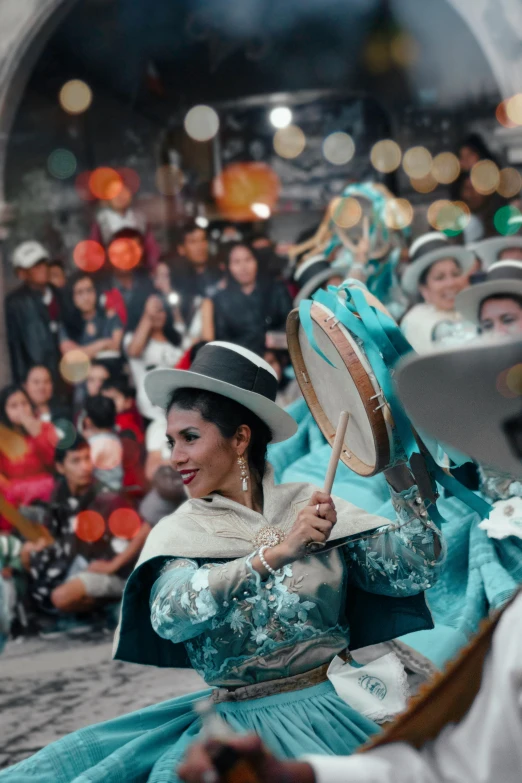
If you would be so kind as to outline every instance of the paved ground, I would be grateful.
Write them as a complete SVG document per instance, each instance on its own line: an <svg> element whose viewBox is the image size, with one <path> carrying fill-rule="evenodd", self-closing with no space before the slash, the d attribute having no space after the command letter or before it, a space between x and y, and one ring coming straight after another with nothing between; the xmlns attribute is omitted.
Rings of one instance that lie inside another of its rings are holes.
<svg viewBox="0 0 522 783"><path fill-rule="evenodd" d="M89 724L103 721L172 697L201 689L205 684L192 670L166 670L111 661L111 637L101 635L93 638L42 640L35 638L8 644L0 660L0 768L15 763L65 734Z"/></svg>

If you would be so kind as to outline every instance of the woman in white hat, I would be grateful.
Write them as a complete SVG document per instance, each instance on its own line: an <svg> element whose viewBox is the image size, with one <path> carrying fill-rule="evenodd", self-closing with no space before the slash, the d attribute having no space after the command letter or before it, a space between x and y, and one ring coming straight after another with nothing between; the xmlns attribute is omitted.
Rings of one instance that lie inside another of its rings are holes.
<svg viewBox="0 0 522 783"><path fill-rule="evenodd" d="M492 334L516 337L522 335L522 260L508 259L494 263L490 266L482 281L471 286L456 297L456 308L466 320L477 325L483 334Z"/></svg>
<svg viewBox="0 0 522 783"><path fill-rule="evenodd" d="M326 674L335 655L350 661L347 649L385 641L409 630L432 626L422 592L436 580L444 555L439 531L430 520L409 472L395 469L388 474L400 527L303 483L274 486L271 470L265 463L266 443L288 438L297 431L295 421L274 403L278 382L269 365L249 350L227 343L213 342L201 349L189 371L158 369L148 374L145 384L151 402L167 409L167 437L172 448L172 464L181 474L191 499L154 528L125 590L120 625L115 638L115 658L165 667L193 667L214 689L174 699L127 716L77 732L0 775L0 779L64 783L87 776L92 783L122 780L157 782L178 779L174 771L199 728L191 705L203 696L211 696L219 712L236 730L257 732L273 750L288 758L306 752L329 754L352 752L379 728L373 720L404 701L404 669L394 656L380 659L384 668L371 689L359 686L360 669L347 664L356 674L351 687L358 710L339 697ZM355 532L357 541L335 548L331 543ZM313 554L309 544L328 542L329 550Z"/></svg>
<svg viewBox="0 0 522 783"><path fill-rule="evenodd" d="M426 353L435 348L437 342L459 331L458 323L462 320L455 308L455 297L467 284L466 274L469 273L475 263L474 255L467 249L450 243L444 233L432 232L419 237L410 247L410 260L402 279L402 288L412 298L422 294L423 303L415 305L402 319L401 326L404 335L418 353Z"/></svg>

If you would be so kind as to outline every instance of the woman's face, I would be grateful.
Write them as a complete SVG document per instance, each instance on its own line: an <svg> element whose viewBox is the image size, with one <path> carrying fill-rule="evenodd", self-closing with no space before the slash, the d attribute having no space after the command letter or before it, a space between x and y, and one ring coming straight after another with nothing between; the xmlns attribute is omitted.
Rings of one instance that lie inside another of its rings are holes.
<svg viewBox="0 0 522 783"><path fill-rule="evenodd" d="M53 395L53 385L50 373L45 367L36 367L29 372L25 386L27 392L34 405L45 405L50 401Z"/></svg>
<svg viewBox="0 0 522 783"><path fill-rule="evenodd" d="M473 167L480 159L478 153L469 147L464 146L459 149L459 161L462 171L469 172Z"/></svg>
<svg viewBox="0 0 522 783"><path fill-rule="evenodd" d="M425 285L419 285L420 291L425 301L433 305L440 310L450 311L454 309L455 297L465 286L466 282L462 275L461 269L454 259L448 258L436 262L431 266L428 272Z"/></svg>
<svg viewBox="0 0 522 783"><path fill-rule="evenodd" d="M229 261L229 271L233 278L242 286L252 285L256 282L257 272L257 262L254 256L247 246L237 246L231 251Z"/></svg>
<svg viewBox="0 0 522 783"><path fill-rule="evenodd" d="M490 334L497 334L513 336L518 336L522 334L522 307L519 302L508 296L502 299L491 299L487 300L482 304L480 314L480 327L482 332Z"/></svg>
<svg viewBox="0 0 522 783"><path fill-rule="evenodd" d="M167 295L171 292L171 286L170 273L167 264L163 263L159 263L154 273L153 277L153 281L156 288L164 294Z"/></svg>
<svg viewBox="0 0 522 783"><path fill-rule="evenodd" d="M8 420L14 425L22 425L24 419L32 415L32 411L31 406L27 397L22 391L17 391L8 397L5 409Z"/></svg>
<svg viewBox="0 0 522 783"><path fill-rule="evenodd" d="M102 384L110 377L109 371L103 365L94 365L89 368L86 384L88 396L94 396L100 393Z"/></svg>
<svg viewBox="0 0 522 783"><path fill-rule="evenodd" d="M96 309L96 293L95 288L92 282L89 278L82 278L74 285L73 292L73 300L75 305L81 313L90 314Z"/></svg>
<svg viewBox="0 0 522 783"><path fill-rule="evenodd" d="M180 473L183 481L191 497L196 498L204 497L215 491L229 497L235 496L240 485L240 474L238 462L238 443L235 437L228 439L223 437L215 424L205 421L197 410L184 410L173 405L170 410L167 419L167 438L172 449L171 458L171 466Z"/></svg>

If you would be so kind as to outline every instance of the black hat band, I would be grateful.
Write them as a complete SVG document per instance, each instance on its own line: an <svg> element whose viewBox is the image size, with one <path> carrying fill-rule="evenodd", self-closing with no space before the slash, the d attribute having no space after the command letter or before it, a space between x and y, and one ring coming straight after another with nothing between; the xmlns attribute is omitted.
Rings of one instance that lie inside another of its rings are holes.
<svg viewBox="0 0 522 783"><path fill-rule="evenodd" d="M198 353L191 367L190 371L227 383L242 389L259 394L275 403L278 386L277 379L266 369L258 366L240 353L220 346L207 344Z"/></svg>
<svg viewBox="0 0 522 783"><path fill-rule="evenodd" d="M410 263L412 263L429 253L441 249L448 249L449 253L451 253L452 245L448 242L441 239L437 238L432 240L421 245L410 258Z"/></svg>

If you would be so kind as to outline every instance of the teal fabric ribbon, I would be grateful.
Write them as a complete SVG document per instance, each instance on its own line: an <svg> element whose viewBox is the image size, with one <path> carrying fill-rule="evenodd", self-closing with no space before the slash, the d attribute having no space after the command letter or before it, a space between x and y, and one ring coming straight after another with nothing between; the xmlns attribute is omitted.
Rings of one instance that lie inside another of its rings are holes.
<svg viewBox="0 0 522 783"><path fill-rule="evenodd" d="M314 335L311 307L314 301L328 308L339 322L355 336L361 343L393 418L399 442L409 462L413 454L420 454L411 423L395 391L392 379L394 368L401 359L413 350L393 319L369 304L362 290L357 287L349 287L344 284L338 287L329 287L327 291L320 290L309 300L301 301L299 309L300 320L308 340L315 351L331 366L335 366L319 347ZM448 475L437 463L441 445L431 437L423 441L429 452L428 467L432 478L484 518L488 517L492 506L465 487L453 477ZM462 464L462 454L443 448L455 464ZM431 508L431 515L442 520L436 508ZM345 302L338 296L343 293L347 296Z"/></svg>

